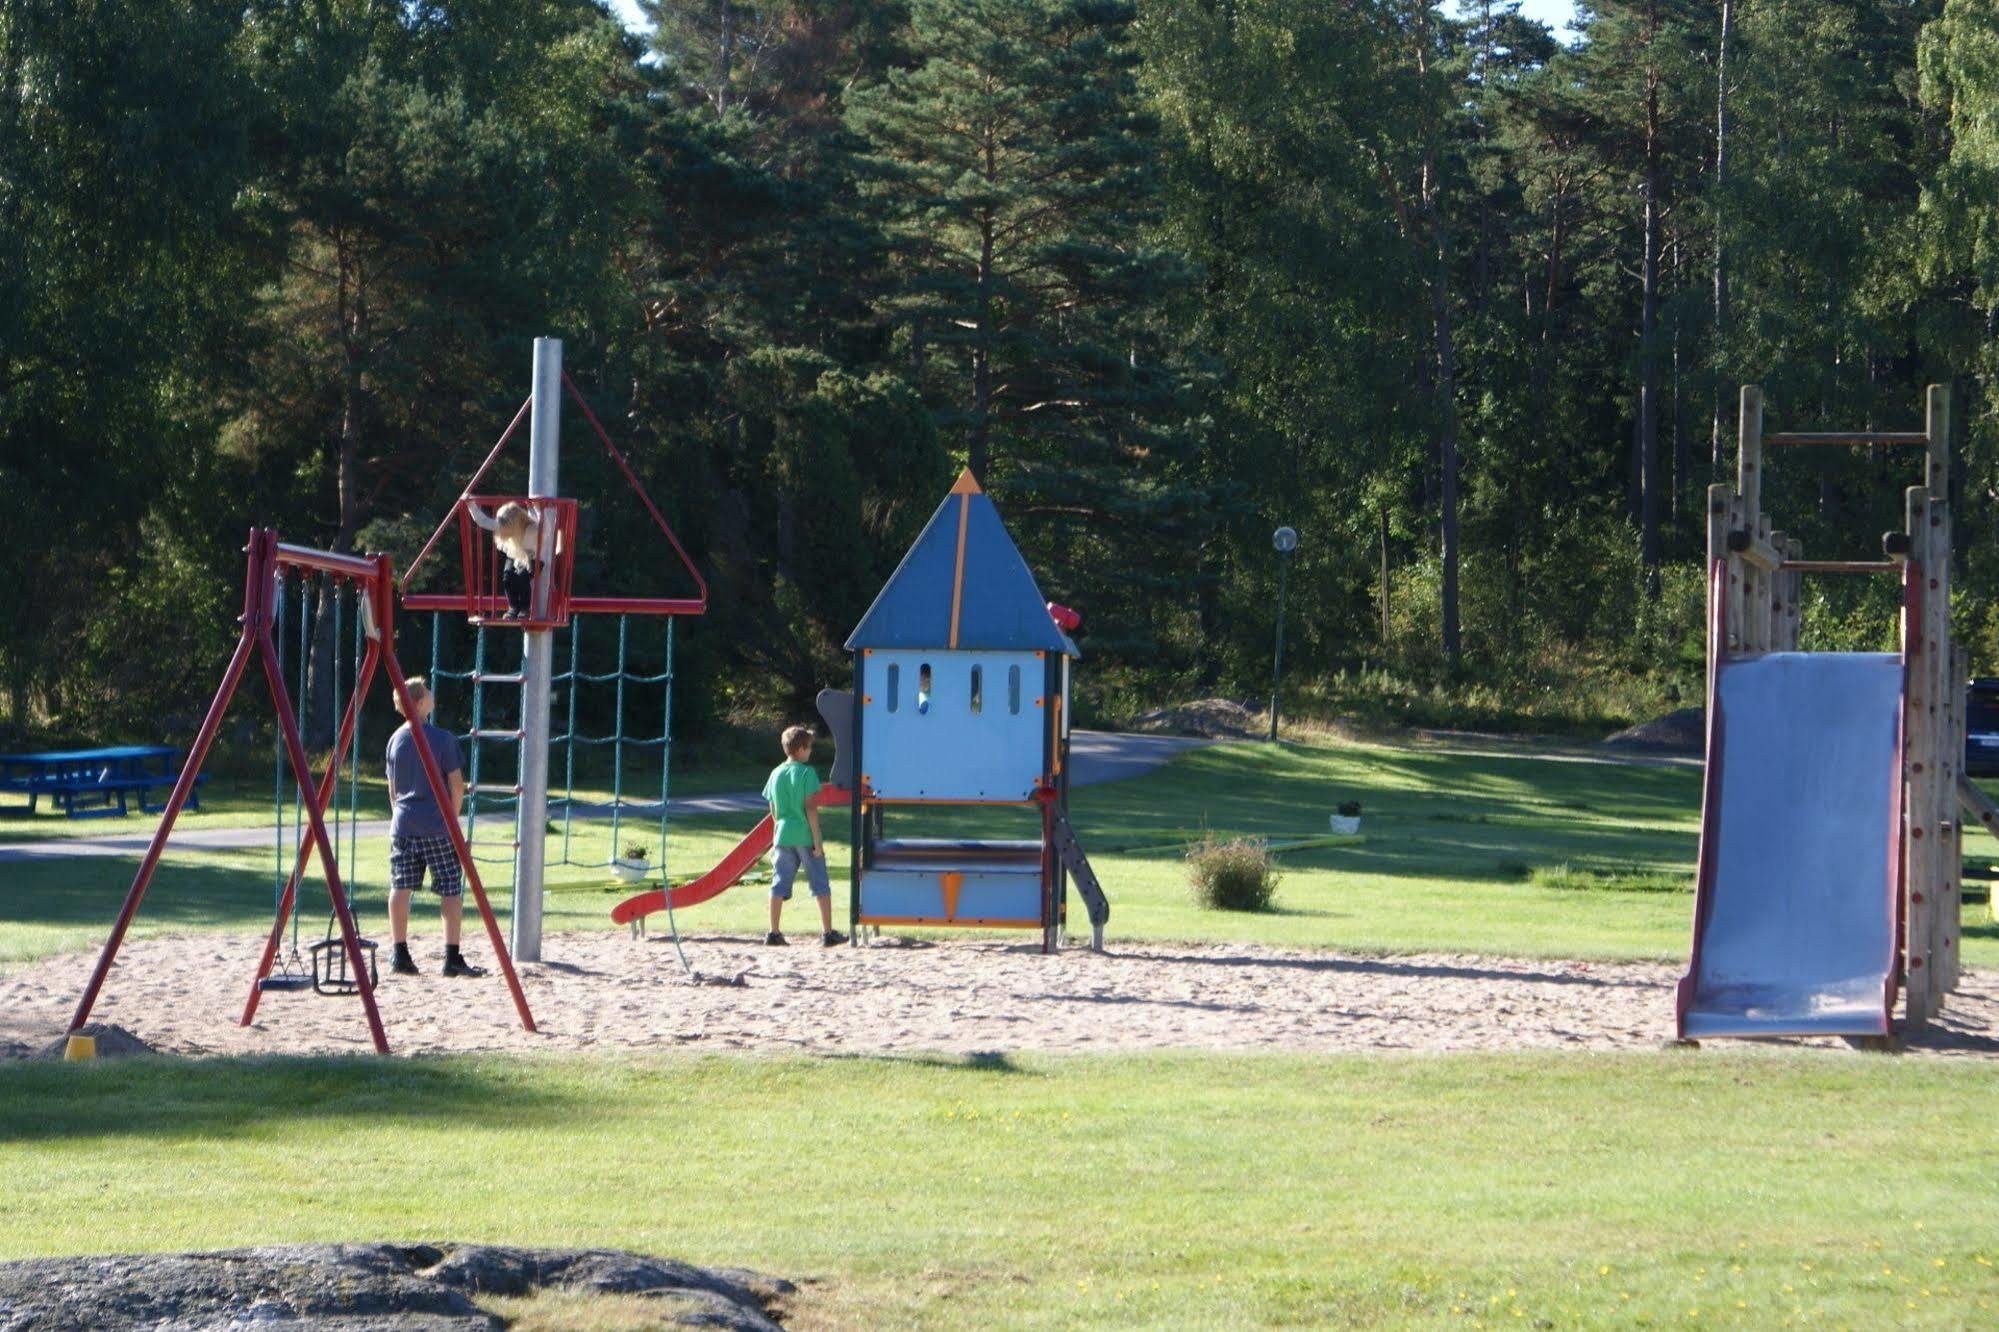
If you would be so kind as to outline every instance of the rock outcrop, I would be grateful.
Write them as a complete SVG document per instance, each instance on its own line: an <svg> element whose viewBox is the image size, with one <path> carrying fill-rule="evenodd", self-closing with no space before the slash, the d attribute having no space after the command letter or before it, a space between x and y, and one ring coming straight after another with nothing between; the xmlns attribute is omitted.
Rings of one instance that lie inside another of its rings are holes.
<svg viewBox="0 0 1999 1332"><path fill-rule="evenodd" d="M543 1291L635 1297L657 1311L659 1327L683 1326L777 1332L771 1303L796 1289L790 1282L743 1270L698 1268L681 1262L614 1250L535 1249L493 1245L356 1243L283 1245L196 1253L49 1258L0 1263L0 1332L123 1332L127 1329L172 1329L176 1332L269 1325L307 1332L500 1332L504 1321L478 1304L479 1296L531 1296Z"/></svg>

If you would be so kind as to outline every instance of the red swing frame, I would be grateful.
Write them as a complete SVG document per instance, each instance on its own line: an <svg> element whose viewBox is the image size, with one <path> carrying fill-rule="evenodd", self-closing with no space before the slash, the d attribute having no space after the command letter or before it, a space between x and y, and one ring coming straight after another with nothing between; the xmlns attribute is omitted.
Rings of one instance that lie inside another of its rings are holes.
<svg viewBox="0 0 1999 1332"><path fill-rule="evenodd" d="M142 903L176 823L253 656L261 663L289 768L301 792L310 835L302 837L239 1023L249 1026L258 1007L261 981L270 974L308 859L316 849L340 930L350 973L355 977L372 1043L377 1053L390 1053L373 985L325 821L339 772L376 670L384 669L405 717L418 715L393 645L394 571L387 555L349 555L283 544L274 529L252 529L247 546L244 604L238 641L70 1024L72 1033L87 1024L123 940ZM367 642L326 769L315 785L273 636L274 582L285 570L317 571L354 584L361 594ZM524 1030L536 1031L535 1022L461 828L455 819L446 819L447 829ZM440 809L448 799L445 780L421 727L412 730L427 783Z"/></svg>

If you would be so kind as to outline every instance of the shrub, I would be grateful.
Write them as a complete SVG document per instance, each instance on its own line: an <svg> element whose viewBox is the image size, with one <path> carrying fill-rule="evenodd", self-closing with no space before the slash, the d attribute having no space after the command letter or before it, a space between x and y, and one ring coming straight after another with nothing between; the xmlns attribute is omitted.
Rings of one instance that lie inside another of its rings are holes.
<svg viewBox="0 0 1999 1332"><path fill-rule="evenodd" d="M1218 840L1210 833L1188 851L1187 860L1194 898L1198 906L1209 910L1264 911L1272 906L1279 875L1272 853L1263 839L1247 838Z"/></svg>

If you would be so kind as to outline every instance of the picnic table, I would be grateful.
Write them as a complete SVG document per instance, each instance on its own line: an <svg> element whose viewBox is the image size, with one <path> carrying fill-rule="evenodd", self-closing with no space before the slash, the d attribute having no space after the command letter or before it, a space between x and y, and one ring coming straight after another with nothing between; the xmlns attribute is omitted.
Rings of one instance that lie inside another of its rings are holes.
<svg viewBox="0 0 1999 1332"><path fill-rule="evenodd" d="M27 813L36 813L39 799L47 795L68 818L128 815L129 801L136 800L142 812L157 812L165 806L151 802L152 790L172 787L179 773L181 750L171 746L129 745L0 755L0 790L27 795ZM203 773L190 793L188 808L199 809L198 784L206 778Z"/></svg>

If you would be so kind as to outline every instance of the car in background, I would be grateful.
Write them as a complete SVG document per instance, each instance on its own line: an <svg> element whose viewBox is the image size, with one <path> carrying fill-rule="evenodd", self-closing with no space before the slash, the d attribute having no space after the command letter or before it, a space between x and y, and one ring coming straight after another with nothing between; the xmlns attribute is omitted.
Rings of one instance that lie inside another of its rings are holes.
<svg viewBox="0 0 1999 1332"><path fill-rule="evenodd" d="M1970 679L1967 696L1965 772L1970 777L1999 777L1999 678L1984 677Z"/></svg>

